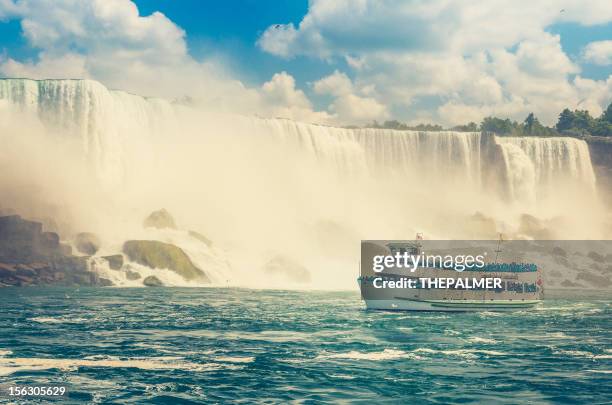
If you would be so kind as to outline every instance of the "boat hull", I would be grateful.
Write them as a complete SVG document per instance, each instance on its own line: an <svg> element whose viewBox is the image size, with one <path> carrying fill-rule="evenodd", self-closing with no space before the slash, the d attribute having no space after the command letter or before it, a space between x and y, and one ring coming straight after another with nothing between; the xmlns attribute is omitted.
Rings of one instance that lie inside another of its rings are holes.
<svg viewBox="0 0 612 405"><path fill-rule="evenodd" d="M477 300L413 300L396 298L394 299L371 299L365 300L367 309L378 310L401 311L430 311L453 312L478 312L482 311L493 312L508 312L526 310L530 309L540 304L541 300L527 300L523 301L501 300L493 300L489 301Z"/></svg>

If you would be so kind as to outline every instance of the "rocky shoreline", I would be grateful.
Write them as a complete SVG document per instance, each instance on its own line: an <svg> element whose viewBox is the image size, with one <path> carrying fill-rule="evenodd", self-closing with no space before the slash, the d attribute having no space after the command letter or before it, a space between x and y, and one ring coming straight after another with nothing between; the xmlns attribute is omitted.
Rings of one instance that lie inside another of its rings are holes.
<svg viewBox="0 0 612 405"><path fill-rule="evenodd" d="M42 223L24 219L18 215L0 216L0 287L49 285L66 286L113 286L113 281L100 275L94 263L103 259L109 269L124 275L127 280L138 281L142 286L157 287L165 285L157 275L140 276L125 259L156 271L172 271L187 281L194 281L205 284L211 283L208 274L195 266L187 254L180 248L174 245L154 240L129 240L124 243L122 251L112 255L97 256L101 243L96 234L84 232L77 234L74 239L75 253L70 245L61 242L58 233L44 231ZM144 228L176 229L173 219L167 211L161 210L151 214L143 223ZM212 243L202 235L196 233L195 239L208 246Z"/></svg>
<svg viewBox="0 0 612 405"><path fill-rule="evenodd" d="M73 255L71 246L60 243L59 234L52 232L43 232L42 223L26 220L17 215L0 216L0 287L13 286L45 285L80 286L108 286L110 282L89 271L87 261L88 257Z"/></svg>

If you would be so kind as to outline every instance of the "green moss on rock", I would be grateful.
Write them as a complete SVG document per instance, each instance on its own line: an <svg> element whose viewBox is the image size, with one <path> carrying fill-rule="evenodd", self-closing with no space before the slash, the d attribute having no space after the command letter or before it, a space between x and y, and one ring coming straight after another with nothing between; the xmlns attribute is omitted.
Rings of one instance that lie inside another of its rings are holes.
<svg viewBox="0 0 612 405"><path fill-rule="evenodd" d="M177 246L157 241L143 240L131 240L125 242L123 246L123 251L131 261L144 265L151 268L169 269L177 273L187 280L196 280L209 283L209 279L205 273L194 265L185 252Z"/></svg>

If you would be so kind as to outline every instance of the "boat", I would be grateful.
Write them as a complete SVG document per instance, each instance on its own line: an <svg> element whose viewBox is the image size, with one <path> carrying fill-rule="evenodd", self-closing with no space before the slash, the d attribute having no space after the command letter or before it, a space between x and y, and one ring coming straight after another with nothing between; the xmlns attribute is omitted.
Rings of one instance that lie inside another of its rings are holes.
<svg viewBox="0 0 612 405"><path fill-rule="evenodd" d="M424 257L420 241L362 241L362 263L358 281L362 297L368 309L377 310L465 312L474 311L506 312L532 309L541 303L544 291L540 268L533 263L513 262L498 262L499 243L496 250L495 260L491 262L481 261L480 265L458 270L452 266L443 265L442 260L432 262L423 260L421 265L410 268L393 265L383 271L375 271L371 265L362 265L366 263L373 263L376 256L412 255L406 257Z"/></svg>

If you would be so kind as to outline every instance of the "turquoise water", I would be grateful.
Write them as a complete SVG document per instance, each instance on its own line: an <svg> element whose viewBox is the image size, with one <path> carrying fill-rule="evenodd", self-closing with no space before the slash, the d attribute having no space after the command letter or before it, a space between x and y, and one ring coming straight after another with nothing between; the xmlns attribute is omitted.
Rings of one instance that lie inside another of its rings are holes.
<svg viewBox="0 0 612 405"><path fill-rule="evenodd" d="M272 403L291 401L317 402L350 401L404 403L609 403L612 398L612 303L606 294L586 299L547 300L538 310L506 314L486 313L390 313L365 311L357 293L262 291L239 289L94 289L6 288L0 290L0 385L67 385L69 393L62 403L186 403L252 401ZM15 402L4 394L0 401Z"/></svg>

